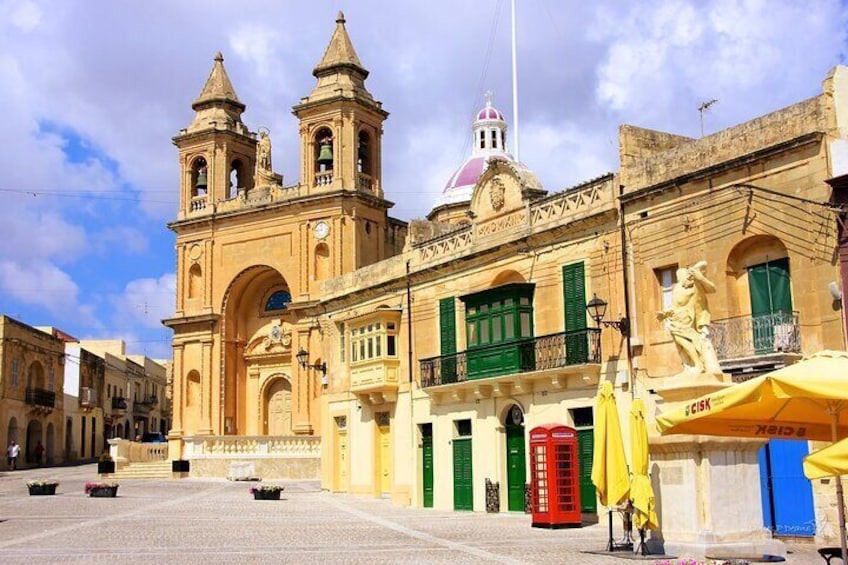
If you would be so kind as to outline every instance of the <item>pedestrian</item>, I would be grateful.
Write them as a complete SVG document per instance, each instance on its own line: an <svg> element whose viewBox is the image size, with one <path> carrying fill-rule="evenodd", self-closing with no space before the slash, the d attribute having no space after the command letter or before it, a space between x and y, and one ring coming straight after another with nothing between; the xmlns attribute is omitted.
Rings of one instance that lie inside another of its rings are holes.
<svg viewBox="0 0 848 565"><path fill-rule="evenodd" d="M13 439L9 444L7 451L8 463L9 467L12 471L16 470L16 462L18 457L20 453L20 447Z"/></svg>
<svg viewBox="0 0 848 565"><path fill-rule="evenodd" d="M34 450L35 462L39 467L42 463L42 459L44 452L44 448L40 440L39 440Z"/></svg>

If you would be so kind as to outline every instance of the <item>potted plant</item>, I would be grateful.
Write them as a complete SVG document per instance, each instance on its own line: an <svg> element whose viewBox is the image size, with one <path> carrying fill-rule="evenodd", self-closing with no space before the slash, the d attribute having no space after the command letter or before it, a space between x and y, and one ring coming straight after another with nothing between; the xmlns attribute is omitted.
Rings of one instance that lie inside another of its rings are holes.
<svg viewBox="0 0 848 565"><path fill-rule="evenodd" d="M92 497L116 497L117 491L119 486L118 483L100 482L87 482L85 485L85 493Z"/></svg>
<svg viewBox="0 0 848 565"><path fill-rule="evenodd" d="M99 458L98 463L98 474L111 474L115 473L115 463L108 451L104 451Z"/></svg>
<svg viewBox="0 0 848 565"><path fill-rule="evenodd" d="M280 485L266 484L268 485L260 485L250 488L250 491L253 495L255 500L280 500L280 494L284 489L284 487Z"/></svg>
<svg viewBox="0 0 848 565"><path fill-rule="evenodd" d="M51 480L35 480L26 482L30 495L54 495L57 487L59 483Z"/></svg>

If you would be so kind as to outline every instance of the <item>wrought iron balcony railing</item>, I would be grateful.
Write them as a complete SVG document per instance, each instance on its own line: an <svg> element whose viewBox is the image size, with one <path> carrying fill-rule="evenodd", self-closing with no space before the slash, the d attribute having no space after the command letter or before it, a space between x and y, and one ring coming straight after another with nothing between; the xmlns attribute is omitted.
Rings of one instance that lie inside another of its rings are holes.
<svg viewBox="0 0 848 565"><path fill-rule="evenodd" d="M128 406L126 398L120 397L112 397L112 410L122 410L126 411L128 408Z"/></svg>
<svg viewBox="0 0 848 565"><path fill-rule="evenodd" d="M777 353L801 353L800 330L797 312L776 312L768 314L753 316L743 316L712 321L710 327L710 336L719 361L759 356Z"/></svg>
<svg viewBox="0 0 848 565"><path fill-rule="evenodd" d="M600 343L600 330L596 328L587 328L510 342L473 348L469 350L420 360L421 385L423 388L512 374L547 370L588 363L600 363L601 356ZM469 371L468 357L496 356L504 351L517 352L517 363L505 364L494 374L490 370L485 372Z"/></svg>
<svg viewBox="0 0 848 565"><path fill-rule="evenodd" d="M56 393L45 389L28 387L26 390L26 404L42 407L53 408L55 407L55 403Z"/></svg>

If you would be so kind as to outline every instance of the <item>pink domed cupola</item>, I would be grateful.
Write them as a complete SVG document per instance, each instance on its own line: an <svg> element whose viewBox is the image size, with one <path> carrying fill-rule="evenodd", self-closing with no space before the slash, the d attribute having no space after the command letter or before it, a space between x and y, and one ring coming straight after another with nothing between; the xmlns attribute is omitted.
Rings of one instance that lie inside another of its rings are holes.
<svg viewBox="0 0 848 565"><path fill-rule="evenodd" d="M472 153L450 178L439 201L438 206L470 201L474 187L487 166L489 158L495 156L501 157L514 161L513 157L507 152L506 141L507 125L501 112L492 106L491 99L491 92L487 92L485 107L477 112L472 127Z"/></svg>

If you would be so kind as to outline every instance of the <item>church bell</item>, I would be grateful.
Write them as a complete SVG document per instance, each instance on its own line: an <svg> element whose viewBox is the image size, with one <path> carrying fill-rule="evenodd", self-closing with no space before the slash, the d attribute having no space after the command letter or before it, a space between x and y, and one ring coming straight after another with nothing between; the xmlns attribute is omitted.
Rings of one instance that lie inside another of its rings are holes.
<svg viewBox="0 0 848 565"><path fill-rule="evenodd" d="M331 143L327 141L321 143L320 148L319 155L317 161L320 164L324 165L328 165L332 164L333 160L333 155Z"/></svg>
<svg viewBox="0 0 848 565"><path fill-rule="evenodd" d="M197 176L197 180L194 188L201 189L207 189L207 170L204 166L204 168L200 169Z"/></svg>

